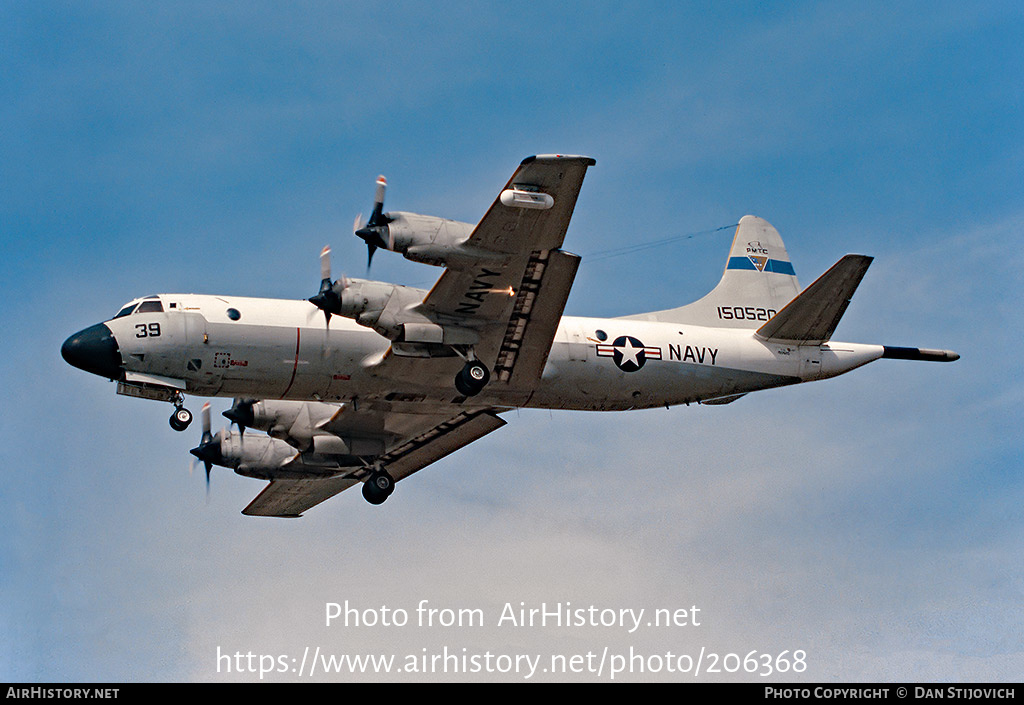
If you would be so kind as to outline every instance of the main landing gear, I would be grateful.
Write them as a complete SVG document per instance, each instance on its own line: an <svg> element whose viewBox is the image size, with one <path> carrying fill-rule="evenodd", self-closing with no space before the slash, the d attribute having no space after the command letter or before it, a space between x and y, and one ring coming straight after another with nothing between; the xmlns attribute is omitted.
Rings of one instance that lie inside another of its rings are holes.
<svg viewBox="0 0 1024 705"><path fill-rule="evenodd" d="M475 360L467 362L463 369L455 376L455 385L458 391L464 396L474 396L480 392L489 380L490 374L486 366Z"/></svg>
<svg viewBox="0 0 1024 705"><path fill-rule="evenodd" d="M363 482L362 493L365 500L370 503L376 505L382 504L394 491L395 481L387 472L382 469L378 469L371 472L370 476Z"/></svg>
<svg viewBox="0 0 1024 705"><path fill-rule="evenodd" d="M465 397L475 396L480 393L489 380L490 373L487 367L477 359L472 347L468 347L463 351L458 347L452 347L453 351L465 360L466 364L456 376L454 381L456 389Z"/></svg>
<svg viewBox="0 0 1024 705"><path fill-rule="evenodd" d="M184 397L179 391L173 399L175 409L170 418L169 423L172 429L179 432L185 431L191 423L193 419L192 413L183 406L184 402Z"/></svg>

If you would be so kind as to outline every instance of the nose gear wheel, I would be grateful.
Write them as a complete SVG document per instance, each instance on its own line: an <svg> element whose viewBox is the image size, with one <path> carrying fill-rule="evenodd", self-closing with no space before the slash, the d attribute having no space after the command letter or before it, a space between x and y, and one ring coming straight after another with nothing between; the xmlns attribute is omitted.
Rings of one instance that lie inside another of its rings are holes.
<svg viewBox="0 0 1024 705"><path fill-rule="evenodd" d="M173 400L175 409L169 420L170 426L176 431L181 432L186 430L193 420L193 416L191 412L183 406L184 400L184 396L178 392Z"/></svg>

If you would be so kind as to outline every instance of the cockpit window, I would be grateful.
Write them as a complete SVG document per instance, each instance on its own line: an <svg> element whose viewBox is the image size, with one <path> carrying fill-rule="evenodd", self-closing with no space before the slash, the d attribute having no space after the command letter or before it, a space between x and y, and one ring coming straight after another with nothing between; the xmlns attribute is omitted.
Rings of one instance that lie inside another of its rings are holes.
<svg viewBox="0 0 1024 705"><path fill-rule="evenodd" d="M136 306L137 304L133 302L124 307L116 314L114 318L119 318L130 315Z"/></svg>
<svg viewBox="0 0 1024 705"><path fill-rule="evenodd" d="M158 300L146 300L141 303L135 313L158 312L163 312L163 308L161 302Z"/></svg>

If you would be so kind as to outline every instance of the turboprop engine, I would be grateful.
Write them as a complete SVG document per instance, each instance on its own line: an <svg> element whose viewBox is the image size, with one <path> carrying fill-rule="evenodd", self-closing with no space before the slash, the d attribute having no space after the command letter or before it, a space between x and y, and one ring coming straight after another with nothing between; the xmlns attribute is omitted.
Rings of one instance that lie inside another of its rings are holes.
<svg viewBox="0 0 1024 705"><path fill-rule="evenodd" d="M331 281L330 247L326 246L321 253L321 283L319 292L308 300L324 312L329 325L331 315L345 316L395 342L446 346L461 345L473 345L480 339L477 331L462 327L438 323L424 313L420 305L428 293L424 290L378 281L342 278Z"/></svg>
<svg viewBox="0 0 1024 705"><path fill-rule="evenodd" d="M384 436L340 434L323 429L345 406L311 402L235 399L232 407L223 415L239 426L238 432L224 428L215 434L211 432L210 405L205 403L202 410L203 433L200 445L189 452L205 464L207 484L209 488L210 472L213 465L231 468L238 474L267 480L287 478L297 479L330 477L347 468L363 467L385 452ZM245 434L246 427L266 431L269 435Z"/></svg>
<svg viewBox="0 0 1024 705"><path fill-rule="evenodd" d="M475 227L470 224L442 218L406 212L388 213L389 222L374 229L373 233L380 247L397 252L412 261L437 266L448 266L456 264L463 251L459 248L469 237ZM368 247L372 247L371 239L366 236L367 227L356 231L356 235L367 241Z"/></svg>
<svg viewBox="0 0 1024 705"><path fill-rule="evenodd" d="M413 261L438 266L457 266L460 258L468 254L464 246L475 226L471 224L437 217L407 212L383 212L383 203L387 180L382 175L377 178L377 185L374 208L369 219L363 224L358 216L354 225L354 234L366 243L368 250L368 270L377 248L394 251ZM474 256L478 261L481 253L475 252Z"/></svg>
<svg viewBox="0 0 1024 705"><path fill-rule="evenodd" d="M284 440L262 435L245 435L242 429L236 432L225 428L215 434L211 434L210 406L207 402L202 409L203 434L200 445L189 451L205 465L207 489L210 483L210 473L213 465L231 468L238 474L265 479L272 479L276 477L290 477L294 478L330 476L337 473L343 466L356 464L358 458L350 458L334 454L302 453Z"/></svg>
<svg viewBox="0 0 1024 705"><path fill-rule="evenodd" d="M238 424L244 434L244 428L252 428L266 432L269 436L287 443L295 451L311 452L322 455L374 457L384 452L384 438L370 435L358 436L334 433L324 428L338 415L346 411L347 404L329 404L321 402L306 402L275 400L259 400L236 398L232 407L223 413L225 417Z"/></svg>

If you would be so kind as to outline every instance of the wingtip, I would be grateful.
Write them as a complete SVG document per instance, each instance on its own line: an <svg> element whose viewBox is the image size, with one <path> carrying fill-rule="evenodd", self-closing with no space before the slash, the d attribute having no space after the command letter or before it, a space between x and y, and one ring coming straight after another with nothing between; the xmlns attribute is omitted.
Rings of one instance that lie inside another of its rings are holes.
<svg viewBox="0 0 1024 705"><path fill-rule="evenodd" d="M247 516L254 516L287 519L297 519L303 516L301 513L295 514L289 514L285 513L279 514L267 513L256 511L250 511L248 507L241 511L241 514Z"/></svg>
<svg viewBox="0 0 1024 705"><path fill-rule="evenodd" d="M525 165L538 161L579 161L588 166L595 166L597 161L593 158L581 155L545 154L526 157L520 164Z"/></svg>

